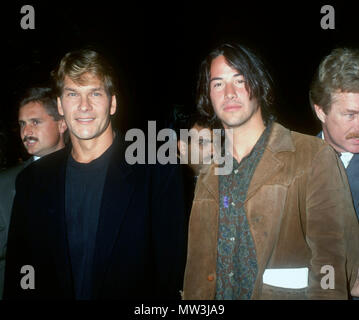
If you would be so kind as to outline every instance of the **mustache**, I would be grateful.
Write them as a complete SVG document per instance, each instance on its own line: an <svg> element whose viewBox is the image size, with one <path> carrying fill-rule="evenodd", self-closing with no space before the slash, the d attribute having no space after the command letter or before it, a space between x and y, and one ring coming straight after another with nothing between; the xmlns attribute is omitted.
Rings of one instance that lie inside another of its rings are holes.
<svg viewBox="0 0 359 320"><path fill-rule="evenodd" d="M25 136L23 140L24 143L28 141L29 140L39 141L37 140L39 139L33 136Z"/></svg>
<svg viewBox="0 0 359 320"><path fill-rule="evenodd" d="M359 132L352 132L354 133L350 133L345 137L346 139L346 140L354 138L359 138Z"/></svg>

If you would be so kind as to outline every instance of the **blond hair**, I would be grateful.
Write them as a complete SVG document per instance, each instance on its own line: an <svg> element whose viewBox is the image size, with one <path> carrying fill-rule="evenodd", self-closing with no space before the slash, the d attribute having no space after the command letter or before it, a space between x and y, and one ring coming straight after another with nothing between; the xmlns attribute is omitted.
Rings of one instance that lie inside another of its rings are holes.
<svg viewBox="0 0 359 320"><path fill-rule="evenodd" d="M112 67L108 63L101 54L96 51L89 49L80 49L82 50L73 51L66 54L62 59L57 69L52 72L54 80L56 95L61 96L64 88L64 80L67 75L73 82L83 85L88 78L88 74L98 77L103 82L106 92L111 96L117 94L116 85L116 81Z"/></svg>

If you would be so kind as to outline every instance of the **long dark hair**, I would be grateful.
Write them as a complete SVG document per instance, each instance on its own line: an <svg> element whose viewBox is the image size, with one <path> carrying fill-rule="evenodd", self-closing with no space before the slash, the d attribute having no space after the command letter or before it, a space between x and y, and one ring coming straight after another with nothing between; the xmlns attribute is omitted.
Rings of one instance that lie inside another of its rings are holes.
<svg viewBox="0 0 359 320"><path fill-rule="evenodd" d="M244 76L246 88L250 95L250 99L255 98L260 106L264 122L267 123L273 114L271 107L274 99L272 89L272 79L260 58L247 48L238 44L232 43L228 44L226 43L221 45L210 52L208 56L201 62L199 77L197 84L197 107L200 114L207 118L209 124L218 124L219 120L216 115L213 109L210 98L210 71L212 60L219 56L224 56L228 64L239 72Z"/></svg>

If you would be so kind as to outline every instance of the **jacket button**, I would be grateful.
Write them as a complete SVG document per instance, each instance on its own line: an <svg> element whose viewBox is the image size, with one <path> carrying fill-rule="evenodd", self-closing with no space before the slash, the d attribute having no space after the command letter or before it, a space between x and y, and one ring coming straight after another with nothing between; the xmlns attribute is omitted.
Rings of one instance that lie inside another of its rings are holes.
<svg viewBox="0 0 359 320"><path fill-rule="evenodd" d="M209 275L207 279L209 280L207 281L213 281L214 280L214 276L213 275Z"/></svg>

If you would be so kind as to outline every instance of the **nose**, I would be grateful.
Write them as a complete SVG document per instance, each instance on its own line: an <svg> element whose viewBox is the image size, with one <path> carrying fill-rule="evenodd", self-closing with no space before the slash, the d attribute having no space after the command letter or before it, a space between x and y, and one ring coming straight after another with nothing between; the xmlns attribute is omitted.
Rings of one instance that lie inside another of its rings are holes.
<svg viewBox="0 0 359 320"><path fill-rule="evenodd" d="M23 129L23 133L24 137L27 136L32 136L33 134L33 128L31 124L26 124Z"/></svg>
<svg viewBox="0 0 359 320"><path fill-rule="evenodd" d="M355 126L358 131L359 131L359 113L356 114Z"/></svg>
<svg viewBox="0 0 359 320"><path fill-rule="evenodd" d="M92 107L88 97L84 96L86 97L82 97L81 102L79 106L79 110L85 112L93 109L92 108Z"/></svg>
<svg viewBox="0 0 359 320"><path fill-rule="evenodd" d="M225 87L225 98L230 100L234 98L235 98L236 94L235 90L232 84L227 84Z"/></svg>
<svg viewBox="0 0 359 320"><path fill-rule="evenodd" d="M358 113L353 117L355 117L352 121L352 129L355 133L359 133L359 113Z"/></svg>

